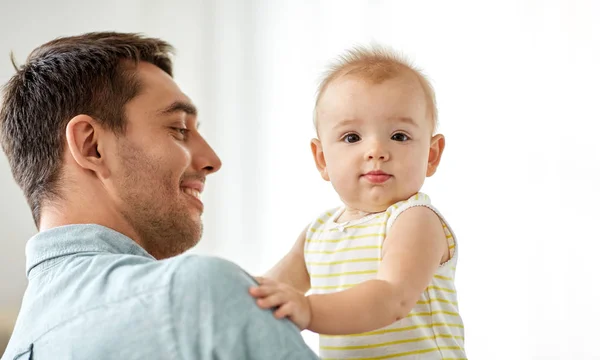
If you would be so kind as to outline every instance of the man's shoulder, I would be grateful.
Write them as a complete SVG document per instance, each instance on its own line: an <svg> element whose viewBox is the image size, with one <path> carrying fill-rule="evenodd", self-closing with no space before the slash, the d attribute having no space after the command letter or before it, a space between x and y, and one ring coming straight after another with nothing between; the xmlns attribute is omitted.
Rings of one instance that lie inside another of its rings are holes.
<svg viewBox="0 0 600 360"><path fill-rule="evenodd" d="M184 291L205 290L207 286L221 288L229 286L240 286L244 285L249 286L256 283L252 277L235 263L219 257L198 255L194 254L185 254L161 261L164 268L170 275L171 279L170 283L174 292Z"/></svg>
<svg viewBox="0 0 600 360"><path fill-rule="evenodd" d="M183 343L189 342L193 343L205 337L217 337L232 331L228 327L236 328L246 323L247 319L239 315L240 311L247 313L258 309L248 291L250 287L256 284L255 280L237 265L227 260L217 257L194 255L181 255L164 261L164 265L169 268L171 278L169 292L169 311Z"/></svg>
<svg viewBox="0 0 600 360"><path fill-rule="evenodd" d="M238 289L256 284L255 279L237 265L227 260L217 257L192 254L185 254L158 261L152 261L138 256L122 255L114 255L108 256L103 260L97 262L98 273L89 277L86 282L91 283L107 284L114 297L125 298L152 293L163 293L166 300L172 305L194 299L196 302L208 296L220 296L225 290Z"/></svg>

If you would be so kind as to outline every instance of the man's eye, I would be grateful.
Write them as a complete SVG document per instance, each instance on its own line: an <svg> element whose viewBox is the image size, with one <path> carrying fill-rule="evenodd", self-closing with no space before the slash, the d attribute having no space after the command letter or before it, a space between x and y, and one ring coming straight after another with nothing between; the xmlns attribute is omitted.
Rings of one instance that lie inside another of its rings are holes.
<svg viewBox="0 0 600 360"><path fill-rule="evenodd" d="M181 128L173 127L172 129L178 133L178 135L181 135L181 138L185 139L188 136L189 130L185 128Z"/></svg>
<svg viewBox="0 0 600 360"><path fill-rule="evenodd" d="M360 137L356 134L348 134L343 137L343 140L348 143L354 143L358 141L360 141Z"/></svg>
<svg viewBox="0 0 600 360"><path fill-rule="evenodd" d="M397 141L404 142L410 140L410 139L406 134L402 133L397 133L393 135L392 135L391 139Z"/></svg>

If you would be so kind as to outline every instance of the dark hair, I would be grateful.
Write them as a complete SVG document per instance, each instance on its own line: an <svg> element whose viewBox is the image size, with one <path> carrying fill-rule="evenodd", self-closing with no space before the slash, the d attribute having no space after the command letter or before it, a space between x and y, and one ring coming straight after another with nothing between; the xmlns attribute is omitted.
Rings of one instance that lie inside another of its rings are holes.
<svg viewBox="0 0 600 360"><path fill-rule="evenodd" d="M96 32L75 36L55 39L35 49L28 57L25 64L19 68L13 63L17 72L3 88L3 100L0 112L0 141L9 163L14 179L23 191L30 207L35 223L39 228L40 210L44 202L52 201L58 197L61 174L62 156L65 145L65 131L69 120L78 115L85 114L94 118L103 126L117 133L124 133L127 121L124 116L124 105L140 92L140 84L131 65L142 61L152 63L172 76L172 63L170 57L174 48L165 41L132 33Z"/></svg>

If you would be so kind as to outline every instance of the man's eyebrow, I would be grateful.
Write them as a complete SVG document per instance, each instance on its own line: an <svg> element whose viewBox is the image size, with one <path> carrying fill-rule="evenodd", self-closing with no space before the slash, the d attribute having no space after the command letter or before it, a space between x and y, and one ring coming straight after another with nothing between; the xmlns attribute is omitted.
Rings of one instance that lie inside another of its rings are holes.
<svg viewBox="0 0 600 360"><path fill-rule="evenodd" d="M192 104L188 102L176 101L171 104L165 108L158 111L159 115L167 115L178 112L182 111L189 115L195 116L197 115L197 111L196 107Z"/></svg>

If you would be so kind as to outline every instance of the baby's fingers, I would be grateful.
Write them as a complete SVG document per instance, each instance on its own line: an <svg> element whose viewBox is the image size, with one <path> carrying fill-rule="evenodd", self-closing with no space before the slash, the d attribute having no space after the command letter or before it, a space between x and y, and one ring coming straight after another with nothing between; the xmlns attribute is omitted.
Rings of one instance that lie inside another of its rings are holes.
<svg viewBox="0 0 600 360"><path fill-rule="evenodd" d="M277 288L273 286L263 285L259 285L261 286L251 287L249 290L250 294L254 297L256 298L260 298L268 296L278 292Z"/></svg>
<svg viewBox="0 0 600 360"><path fill-rule="evenodd" d="M274 312L274 316L279 319L286 317L292 317L294 311L296 307L294 303L290 301L288 301L282 305Z"/></svg>
<svg viewBox="0 0 600 360"><path fill-rule="evenodd" d="M264 277L258 276L254 277L254 278L259 284L260 285L271 285L276 283L276 281L272 279Z"/></svg>
<svg viewBox="0 0 600 360"><path fill-rule="evenodd" d="M274 293L272 295L258 299L257 304L260 308L264 309L268 309L277 307L283 304L287 301L287 299L283 293Z"/></svg>

